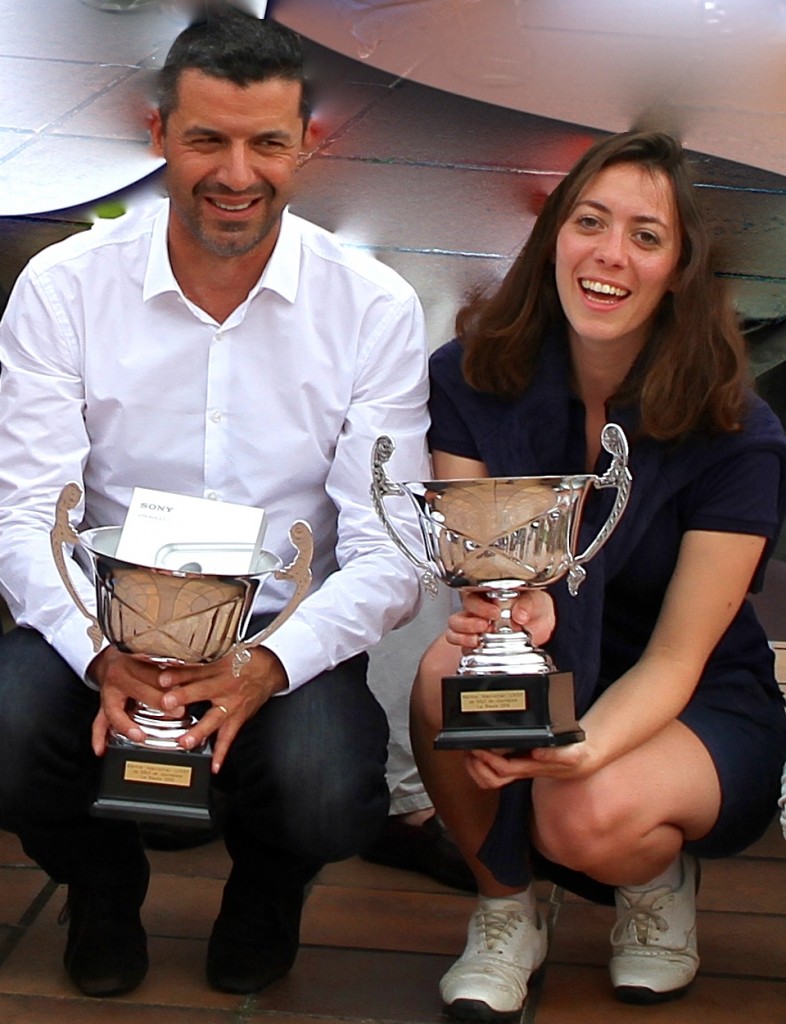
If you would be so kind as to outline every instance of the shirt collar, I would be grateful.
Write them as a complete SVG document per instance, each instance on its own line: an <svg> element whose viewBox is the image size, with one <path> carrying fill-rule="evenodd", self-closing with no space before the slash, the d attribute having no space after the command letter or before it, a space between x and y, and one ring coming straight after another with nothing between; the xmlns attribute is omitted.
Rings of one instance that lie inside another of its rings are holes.
<svg viewBox="0 0 786 1024"><path fill-rule="evenodd" d="M249 298L264 288L275 292L288 302L294 303L298 288L301 260L300 256L302 231L299 219L286 209L283 213L278 239L268 262L258 282L250 292Z"/></svg>
<svg viewBox="0 0 786 1024"><path fill-rule="evenodd" d="M167 199L162 205L154 219L143 287L143 301L147 301L157 295L172 291L182 295L181 290L174 276L169 259L167 244L167 230L169 214L169 203Z"/></svg>
<svg viewBox="0 0 786 1024"><path fill-rule="evenodd" d="M295 301L299 280L301 231L298 218L284 210L278 239L262 275L249 294L250 299L263 289L274 291L291 304ZM170 204L166 200L154 218L143 289L143 302L163 293L174 291L182 296L182 292L172 270L167 248L167 233Z"/></svg>

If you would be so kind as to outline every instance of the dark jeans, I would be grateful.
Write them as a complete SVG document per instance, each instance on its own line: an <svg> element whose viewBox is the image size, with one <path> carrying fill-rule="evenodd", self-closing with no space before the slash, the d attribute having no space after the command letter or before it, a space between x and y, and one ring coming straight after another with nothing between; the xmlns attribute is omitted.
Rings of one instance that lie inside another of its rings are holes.
<svg viewBox="0 0 786 1024"><path fill-rule="evenodd" d="M366 686L367 657L361 654L287 695L271 699L242 727L215 782L228 797L227 832L253 845L263 875L266 850L272 863L297 860L310 876L324 863L351 856L369 844L385 820L389 801L385 775L387 725L384 713ZM91 818L89 811L100 763L90 749L90 727L98 706L98 695L85 685L38 632L20 627L0 637L0 827L19 835L26 852L56 880L64 883L87 876L115 874L139 854L130 852L139 845L136 824Z"/></svg>

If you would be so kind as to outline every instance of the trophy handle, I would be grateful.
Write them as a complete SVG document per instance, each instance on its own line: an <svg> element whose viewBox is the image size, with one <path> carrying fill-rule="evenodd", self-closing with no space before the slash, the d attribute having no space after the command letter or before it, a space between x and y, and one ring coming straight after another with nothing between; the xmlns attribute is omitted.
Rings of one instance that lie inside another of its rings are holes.
<svg viewBox="0 0 786 1024"><path fill-rule="evenodd" d="M404 488L390 480L384 468L395 450L395 444L391 437L382 434L375 442L372 453L372 482L370 490L373 506L389 537L405 557L423 573L422 579L425 589L434 596L438 591L437 583L431 566L411 553L391 521L384 506L384 498L390 496L408 496Z"/></svg>
<svg viewBox="0 0 786 1024"><path fill-rule="evenodd" d="M50 533L50 538L54 560L62 581L69 595L82 613L91 623L87 630L88 635L92 642L95 654L100 650L103 640L103 634L96 616L88 609L73 582L62 550L66 544L78 545L80 543L79 534L70 522L69 514L79 503L82 497L82 491L76 483L70 482L64 486L57 501L54 524Z"/></svg>
<svg viewBox="0 0 786 1024"><path fill-rule="evenodd" d="M603 428L601 435L601 445L612 457L612 462L607 471L600 477L594 477L591 482L598 489L613 487L617 488L617 495L613 506L603 527L583 553L572 558L568 578L568 585L571 595L575 596L587 573L582 564L591 559L600 550L614 530L628 502L632 478L627 466L628 456L628 444L624 432L616 423L607 423Z"/></svg>
<svg viewBox="0 0 786 1024"><path fill-rule="evenodd" d="M276 570L273 577L278 580L287 580L295 583L295 590L287 604L270 624L249 638L238 641L232 648L233 657L232 670L235 677L239 676L242 669L251 659L250 651L259 645L288 619L303 599L311 583L312 575L310 567L313 554L313 535L310 525L302 520L298 520L291 527L289 533L290 540L297 553L293 561L282 569Z"/></svg>

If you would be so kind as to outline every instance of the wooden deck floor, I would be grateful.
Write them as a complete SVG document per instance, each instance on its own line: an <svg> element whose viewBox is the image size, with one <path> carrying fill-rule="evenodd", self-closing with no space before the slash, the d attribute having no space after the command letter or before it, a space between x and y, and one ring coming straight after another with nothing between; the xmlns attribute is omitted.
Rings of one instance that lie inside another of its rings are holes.
<svg viewBox="0 0 786 1024"><path fill-rule="evenodd" d="M296 1024L317 1018L324 1022L438 1022L441 1017L437 979L462 948L471 898L417 876L354 859L325 868L306 902L302 952L290 975L255 997L237 997L211 991L203 978L206 943L229 863L221 841L190 851L152 853L153 877L143 916L151 938L151 970L136 993L108 1001L82 998L70 985L60 962L66 929L56 923L65 894L24 857L14 836L0 836L0 1020L7 1024L90 1024L112 1020L113 1024L250 1024L267 1019L268 1024ZM554 930L545 979L524 1017L539 1024L627 1024L634 1021L717 1024L782 1024L786 1019L786 843L775 824L762 841L737 859L704 863L699 916L701 972L691 992L680 1001L658 1007L634 1008L614 1001L605 967L612 911L567 896L560 906L548 904L554 893L546 886L540 891Z"/></svg>

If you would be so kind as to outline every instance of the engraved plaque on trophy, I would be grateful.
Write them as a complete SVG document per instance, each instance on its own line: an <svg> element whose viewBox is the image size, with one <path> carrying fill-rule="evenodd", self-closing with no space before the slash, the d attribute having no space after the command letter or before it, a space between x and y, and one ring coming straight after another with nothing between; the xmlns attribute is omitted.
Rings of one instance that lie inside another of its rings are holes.
<svg viewBox="0 0 786 1024"><path fill-rule="evenodd" d="M447 749L495 748L514 749L562 745L583 740L584 734L576 720L572 672L558 671L549 655L533 644L527 631L513 626L511 612L515 600L526 589L546 587L567 576L570 591L574 596L586 574L584 566L610 537L628 501L631 479L627 466L628 448L624 432L615 424L605 424L601 437L602 446L613 458L606 474L429 481L397 483L388 478L385 467L395 449L392 439L383 435L375 444L372 459L372 499L385 528L402 553L422 571L426 588L435 591L437 579L451 588L477 590L500 607L500 618L481 638L476 650L462 656L456 676L443 679L443 726L434 746ZM583 505L592 489L616 488L615 502L602 529L584 551L576 554ZM399 535L386 510L385 498L406 495L416 507L425 555L413 552Z"/></svg>
<svg viewBox="0 0 786 1024"><path fill-rule="evenodd" d="M250 652L281 626L301 602L310 584L313 541L309 525L297 520L290 529L290 539L298 554L286 567L274 553L261 550L250 573L239 575L223 575L138 565L115 557L122 527L100 527L79 532L70 524L69 513L81 500L81 489L74 483L65 485L58 500L51 537L53 556L66 589L90 624L86 630L97 653L104 639L120 651L161 666L210 663L231 654L236 675L250 658ZM92 808L93 815L179 825L204 825L211 821L210 778L211 751L208 744L187 752L177 742L197 721L190 713L176 719L153 707L135 702L128 714L146 736L141 744L112 732L103 760L98 793ZM289 601L269 625L253 636L245 637L256 596L266 577L292 582L296 587ZM72 544L87 556L95 585L96 615L87 608L69 573L63 546Z"/></svg>

